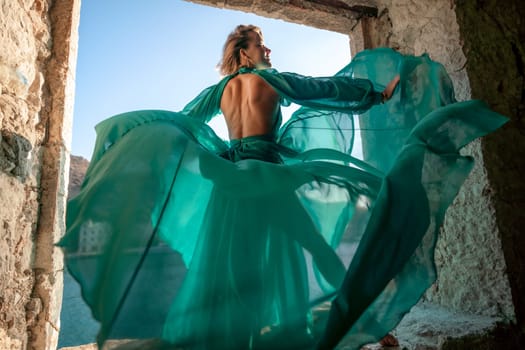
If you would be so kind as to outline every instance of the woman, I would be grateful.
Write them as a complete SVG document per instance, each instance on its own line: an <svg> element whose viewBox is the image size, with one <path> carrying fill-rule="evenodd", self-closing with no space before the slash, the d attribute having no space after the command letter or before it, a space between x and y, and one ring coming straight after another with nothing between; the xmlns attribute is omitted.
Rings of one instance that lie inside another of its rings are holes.
<svg viewBox="0 0 525 350"><path fill-rule="evenodd" d="M68 268L81 284L84 298L101 324L99 344L111 338L159 337L171 344L193 349L304 348L319 342L318 348L334 348L342 338L356 350L363 344L379 340L392 329L435 279L432 255L441 218L470 170L472 160L457 153L464 144L501 126L506 120L478 102L455 103L450 82L442 67L426 57L406 57L387 49L363 52L334 77L312 78L273 70L260 30L254 26L238 26L226 41L220 69L226 76L217 84L206 89L178 113L163 111L137 111L116 116L97 125L97 144L80 194L68 204L66 235L59 244L65 248ZM364 162L352 157L354 114L376 123L395 123L388 128L370 128L372 135L379 134L394 156L378 157L374 153ZM205 123L220 113L226 119L231 142L220 140ZM282 128L280 106L291 101L303 105ZM319 304L333 299L326 330L314 311ZM381 81L393 77L381 94ZM400 80L402 95L393 93ZM396 134L390 140L386 129ZM394 97L392 103L379 103Z"/></svg>

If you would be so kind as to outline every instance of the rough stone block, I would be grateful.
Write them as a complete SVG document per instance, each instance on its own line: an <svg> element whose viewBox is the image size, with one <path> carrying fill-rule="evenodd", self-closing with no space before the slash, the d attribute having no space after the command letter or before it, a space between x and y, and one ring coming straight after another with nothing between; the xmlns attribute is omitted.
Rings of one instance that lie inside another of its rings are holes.
<svg viewBox="0 0 525 350"><path fill-rule="evenodd" d="M28 175L30 167L29 164L29 152L31 151L32 147L31 143L24 137L13 132L2 130L0 134L0 170L19 179L24 182Z"/></svg>

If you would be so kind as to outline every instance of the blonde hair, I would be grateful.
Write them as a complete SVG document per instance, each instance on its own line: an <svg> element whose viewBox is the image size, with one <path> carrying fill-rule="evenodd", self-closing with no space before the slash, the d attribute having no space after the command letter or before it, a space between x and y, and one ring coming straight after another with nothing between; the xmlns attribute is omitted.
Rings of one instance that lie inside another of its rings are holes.
<svg viewBox="0 0 525 350"><path fill-rule="evenodd" d="M228 36L223 47L223 51L222 58L218 65L218 69L222 75L229 75L237 72L241 66L240 49L247 49L250 40L249 33L254 32L258 34L262 37L262 33L259 27L252 25L238 25Z"/></svg>

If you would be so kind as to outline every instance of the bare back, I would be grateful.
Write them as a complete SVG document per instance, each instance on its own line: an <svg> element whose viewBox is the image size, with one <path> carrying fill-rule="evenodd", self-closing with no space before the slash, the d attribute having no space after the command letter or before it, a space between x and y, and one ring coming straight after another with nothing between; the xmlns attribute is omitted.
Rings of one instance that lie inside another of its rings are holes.
<svg viewBox="0 0 525 350"><path fill-rule="evenodd" d="M225 118L229 133L230 139L237 139L251 136L268 134L272 131L279 106L279 96L273 88L260 77L254 74L247 73L237 75L228 82L223 92L220 107Z"/></svg>

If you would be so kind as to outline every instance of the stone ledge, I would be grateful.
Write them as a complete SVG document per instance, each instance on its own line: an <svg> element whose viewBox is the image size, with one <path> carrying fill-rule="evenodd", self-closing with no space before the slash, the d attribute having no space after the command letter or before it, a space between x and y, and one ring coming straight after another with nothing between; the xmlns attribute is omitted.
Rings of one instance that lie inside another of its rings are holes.
<svg viewBox="0 0 525 350"><path fill-rule="evenodd" d="M490 349L517 349L517 347L505 347L497 341L496 343L492 342L492 347L479 347L479 345L487 342L498 329L510 329L509 325L503 323L502 318L463 313L447 309L441 306L425 302L417 305L405 316L393 333L398 338L400 346L392 349L415 350ZM369 350L381 349L381 345L373 344L363 348ZM341 350L346 349L342 346Z"/></svg>

